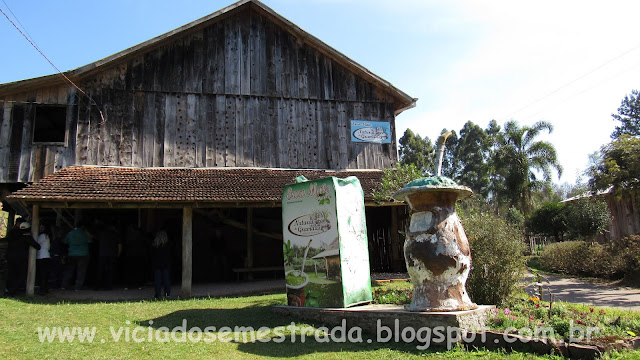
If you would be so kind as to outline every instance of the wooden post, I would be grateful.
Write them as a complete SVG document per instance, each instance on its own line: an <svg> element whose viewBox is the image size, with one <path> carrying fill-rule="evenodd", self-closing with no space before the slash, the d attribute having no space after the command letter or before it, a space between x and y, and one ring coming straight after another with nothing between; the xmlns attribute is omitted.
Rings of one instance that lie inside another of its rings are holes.
<svg viewBox="0 0 640 360"><path fill-rule="evenodd" d="M37 251L34 247L29 247L28 266L27 278L26 287L26 296L33 296L34 294L35 283L36 275L36 255ZM32 224L31 222L32 235L35 240L37 240L39 235L39 205L33 205L32 212Z"/></svg>
<svg viewBox="0 0 640 360"><path fill-rule="evenodd" d="M402 266L402 259L399 253L400 245L399 247L398 218L398 207L394 206L390 207L391 213L391 227L390 231L392 252L392 266L394 271L399 271Z"/></svg>
<svg viewBox="0 0 640 360"><path fill-rule="evenodd" d="M254 254L253 219L253 208L247 208L247 268L253 268L254 262ZM248 271L248 279L253 281L253 275L251 271Z"/></svg>
<svg viewBox="0 0 640 360"><path fill-rule="evenodd" d="M182 272L181 295L182 298L187 298L191 297L192 277L192 244L193 212L192 207L184 207L183 210L182 243Z"/></svg>
<svg viewBox="0 0 640 360"><path fill-rule="evenodd" d="M15 218L16 212L13 210L8 210L7 227L6 225L7 234L9 229L13 228L13 227L15 224ZM6 237L6 234L5 235Z"/></svg>

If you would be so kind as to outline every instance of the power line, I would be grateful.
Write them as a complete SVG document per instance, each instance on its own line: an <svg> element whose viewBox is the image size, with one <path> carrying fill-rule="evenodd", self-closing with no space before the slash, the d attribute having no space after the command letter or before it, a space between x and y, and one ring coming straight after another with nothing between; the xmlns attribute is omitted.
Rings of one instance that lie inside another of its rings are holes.
<svg viewBox="0 0 640 360"><path fill-rule="evenodd" d="M9 6L5 1L6 0L2 0L2 1L8 10L14 18L22 28L29 37L34 43L36 43L35 41L26 28L27 27L23 25L18 18L13 12Z"/></svg>
<svg viewBox="0 0 640 360"><path fill-rule="evenodd" d="M599 82L594 85L574 94L569 96L564 99L554 103L550 107L552 108L558 104L565 102L570 99L576 96L580 95L589 91L625 73L640 67L640 63L635 65L613 75ZM524 119L531 118L544 112L545 110L543 109L529 116Z"/></svg>
<svg viewBox="0 0 640 360"><path fill-rule="evenodd" d="M20 29L4 11L0 7L0 11L7 19L20 33L45 59L49 62L51 66L55 68L62 77L84 95L95 105L97 109L100 114L102 120L101 124L105 124L105 119L101 110L96 102L70 79L55 65L25 33Z"/></svg>
<svg viewBox="0 0 640 360"><path fill-rule="evenodd" d="M571 81L565 84L553 91L534 101L512 113L509 116L509 118L523 110L533 105L567 87L593 73L611 63L615 61L629 53L639 48L640 48L640 43L632 48L613 58L603 64L600 65L586 73Z"/></svg>

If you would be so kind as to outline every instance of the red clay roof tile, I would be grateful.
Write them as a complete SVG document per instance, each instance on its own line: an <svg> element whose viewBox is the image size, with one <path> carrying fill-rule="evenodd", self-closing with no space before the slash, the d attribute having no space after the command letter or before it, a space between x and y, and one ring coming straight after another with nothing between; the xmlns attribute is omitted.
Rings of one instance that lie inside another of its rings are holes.
<svg viewBox="0 0 640 360"><path fill-rule="evenodd" d="M44 201L143 202L280 202L284 184L294 183L296 176L303 175L311 180L331 176L342 178L355 175L360 180L365 196L365 200L372 200L372 193L381 186L382 170L346 170L342 171L248 168L141 168L72 166L63 169L10 195L10 199L33 202Z"/></svg>

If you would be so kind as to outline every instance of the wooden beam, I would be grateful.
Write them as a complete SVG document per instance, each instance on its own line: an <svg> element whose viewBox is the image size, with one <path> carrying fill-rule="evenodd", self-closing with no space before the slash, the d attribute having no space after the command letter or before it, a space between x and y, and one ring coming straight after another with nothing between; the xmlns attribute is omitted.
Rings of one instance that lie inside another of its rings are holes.
<svg viewBox="0 0 640 360"><path fill-rule="evenodd" d="M65 224L71 228L74 228L74 221L72 221L66 218L62 212L61 209L57 208L53 208L53 210L57 215L56 221L56 225L62 225L57 222L61 221L65 222Z"/></svg>
<svg viewBox="0 0 640 360"><path fill-rule="evenodd" d="M195 211L209 217L214 219L222 223L239 229L246 230L248 225L239 221L234 220L227 217L219 210L205 211L196 209ZM253 227L253 234L259 236L281 241L283 240L282 233L269 233L261 231Z"/></svg>
<svg viewBox="0 0 640 360"><path fill-rule="evenodd" d="M402 266L402 260L400 256L399 250L400 248L399 244L398 211L399 207L390 207L391 217L391 227L390 231L392 252L392 264L394 271L399 271Z"/></svg>
<svg viewBox="0 0 640 360"><path fill-rule="evenodd" d="M192 251L193 207L184 207L183 210L182 243L182 269L181 298L187 298L191 297L192 273Z"/></svg>
<svg viewBox="0 0 640 360"><path fill-rule="evenodd" d="M36 255L37 251L34 247L29 247L28 266L26 288L26 296L33 296L34 294L35 283L36 273ZM39 234L39 205L34 205L32 209L32 234L33 238L37 241Z"/></svg>
<svg viewBox="0 0 640 360"><path fill-rule="evenodd" d="M253 222L253 208L247 208L247 220L246 224L247 232L246 230L247 236L247 268L253 268L254 262L254 245ZM253 274L248 272L248 279L253 281Z"/></svg>

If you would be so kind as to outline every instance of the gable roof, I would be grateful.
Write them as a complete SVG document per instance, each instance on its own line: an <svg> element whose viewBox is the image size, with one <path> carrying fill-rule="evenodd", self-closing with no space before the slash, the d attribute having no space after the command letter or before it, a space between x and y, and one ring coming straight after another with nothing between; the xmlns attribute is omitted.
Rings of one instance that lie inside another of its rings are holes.
<svg viewBox="0 0 640 360"><path fill-rule="evenodd" d="M200 29L222 20L239 11L249 8L254 9L274 22L306 44L368 81L388 91L396 100L396 114L415 106L416 100L397 88L387 81L381 78L335 49L313 36L257 0L241 0L220 10L161 35L90 64L65 72L65 75L74 81L90 75L110 64L119 62L131 56L146 52L169 41L176 36ZM0 96L16 91L22 91L36 87L58 85L64 84L65 80L58 74L57 74L3 84L0 84Z"/></svg>
<svg viewBox="0 0 640 360"><path fill-rule="evenodd" d="M146 168L83 166L71 166L58 171L8 196L9 200L21 201L26 204L40 204L44 206L67 207L113 207L134 205L138 207L181 207L189 204L201 207L248 206L280 206L284 185L295 182L296 177L303 175L310 180L333 176L340 178L355 176L359 179L364 193L366 202L371 203L373 199L373 192L380 188L383 171L379 170L316 170L249 168Z"/></svg>

